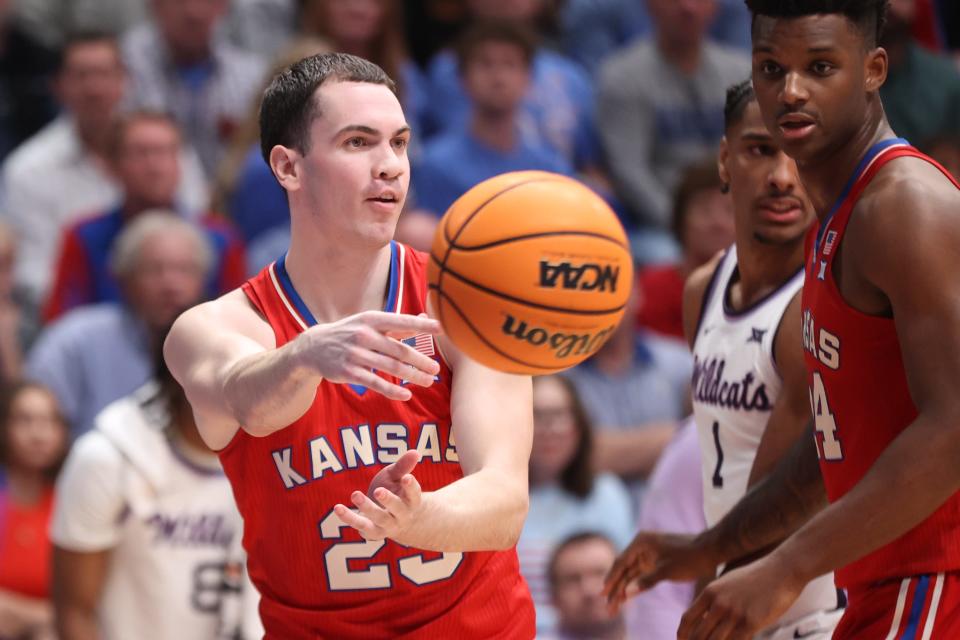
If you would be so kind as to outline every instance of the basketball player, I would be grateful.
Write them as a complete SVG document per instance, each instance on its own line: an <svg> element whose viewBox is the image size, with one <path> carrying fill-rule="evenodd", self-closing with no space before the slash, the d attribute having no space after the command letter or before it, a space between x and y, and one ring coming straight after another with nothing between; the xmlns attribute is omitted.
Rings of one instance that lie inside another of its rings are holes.
<svg viewBox="0 0 960 640"><path fill-rule="evenodd" d="M725 253L692 273L685 288L684 323L694 357L693 408L700 441L705 512L708 525L714 525L746 492L749 484L766 475L774 464L802 434L810 416L800 330L800 290L803 283L803 238L814 218L813 208L800 184L795 163L778 147L765 127L749 80L728 89L725 110L725 135L720 146L719 171L734 201L736 241ZM841 613L832 575L824 575L810 582L795 605L762 635L766 638L793 638L795 633L811 638L829 638ZM612 601L621 602L627 584L638 577L635 562L657 557L663 545L682 537L642 532L618 560L608 582ZM643 587L651 587L662 577L655 573L644 578ZM687 554L697 555L690 538ZM703 568L715 573L715 565Z"/></svg>
<svg viewBox="0 0 960 640"><path fill-rule="evenodd" d="M425 317L426 256L391 241L409 184L408 129L391 80L374 64L346 54L323 54L301 60L276 76L264 94L260 117L262 153L289 197L292 231L289 251L238 290L186 312L176 323L166 343L167 362L188 393L204 440L218 452L242 513L250 576L262 595L260 613L268 638L533 638L534 609L514 551L527 506L527 466L532 437L532 392L529 378L499 373L474 363L440 336L438 322Z"/></svg>
<svg viewBox="0 0 960 640"><path fill-rule="evenodd" d="M794 532L770 554L709 584L684 617L678 635L687 640L746 638L785 612L810 579L835 569L837 585L848 590L850 603L833 637L866 640L894 638L953 639L960 637L960 453L960 406L955 389L960 370L960 231L960 188L941 168L894 135L886 121L878 92L886 77L887 54L876 44L887 0L747 0L753 14L753 82L765 123L779 145L797 161L801 179L821 221L808 239L802 307L803 338L815 435L719 523L711 551L722 560L760 548ZM831 504L822 509L823 486Z"/></svg>

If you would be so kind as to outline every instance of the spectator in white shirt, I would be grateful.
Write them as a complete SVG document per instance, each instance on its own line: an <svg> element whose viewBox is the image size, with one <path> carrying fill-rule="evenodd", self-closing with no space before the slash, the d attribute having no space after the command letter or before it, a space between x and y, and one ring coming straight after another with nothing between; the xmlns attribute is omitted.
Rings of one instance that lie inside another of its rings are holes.
<svg viewBox="0 0 960 640"><path fill-rule="evenodd" d="M64 113L13 152L3 165L0 213L14 230L20 242L14 279L34 305L45 297L51 279L59 241L64 229L83 215L98 212L120 202L120 190L104 159L106 143L125 90L125 73L116 39L106 34L89 33L75 35L64 47L56 81L57 92ZM183 173L177 199L186 211L203 211L207 203L207 189L196 155L184 152Z"/></svg>

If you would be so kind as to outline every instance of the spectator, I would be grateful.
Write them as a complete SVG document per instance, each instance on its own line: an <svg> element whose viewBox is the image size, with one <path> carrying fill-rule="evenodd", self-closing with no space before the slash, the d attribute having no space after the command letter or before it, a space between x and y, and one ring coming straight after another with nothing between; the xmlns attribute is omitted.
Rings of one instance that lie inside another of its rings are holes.
<svg viewBox="0 0 960 640"><path fill-rule="evenodd" d="M156 380L110 405L97 416L94 429L81 437L68 458L57 486L57 501L51 525L57 628L63 638L102 638L106 640L211 640L220 636L225 599L234 597L225 580L234 539L241 534L242 522L230 486L216 455L204 445L183 391L166 369L156 344Z"/></svg>
<svg viewBox="0 0 960 640"><path fill-rule="evenodd" d="M285 238L289 238L289 211L286 197L268 164L264 161L259 144L259 112L260 100L259 95L251 103L246 117L234 134L229 147L218 168L211 210L226 212L251 250L247 255L250 259L248 273L255 273L285 250L286 244L275 254L270 252L265 263L254 259L257 239L281 228ZM302 58L332 50L327 42L313 37L302 37L295 40L280 53L269 74L270 78Z"/></svg>
<svg viewBox="0 0 960 640"><path fill-rule="evenodd" d="M680 534L696 534L706 528L704 513L700 450L696 426L692 419L688 419L678 430L676 436L665 449L652 474L638 526L639 531L665 531ZM632 633L631 637L658 639L676 638L681 617L693 602L696 586L694 582L681 583L664 581L630 601L625 609L628 630Z"/></svg>
<svg viewBox="0 0 960 640"><path fill-rule="evenodd" d="M300 21L304 34L319 36L332 44L334 50L356 55L371 61L386 71L389 77L395 80L404 112L408 122L416 133L422 130L421 124L428 100L426 80L419 68L410 58L403 28L403 6L401 0L304 0Z"/></svg>
<svg viewBox="0 0 960 640"><path fill-rule="evenodd" d="M56 53L37 40L18 23L12 14L13 0L0 0L0 162L13 149L35 133L55 117L57 109L52 92L52 77L56 67Z"/></svg>
<svg viewBox="0 0 960 640"><path fill-rule="evenodd" d="M880 92L890 125L897 134L919 145L938 136L960 136L960 75L949 58L932 52L918 45L911 34L917 11L916 0L893 0L889 5L886 25L881 38L881 45L887 50L889 62L888 76Z"/></svg>
<svg viewBox="0 0 960 640"><path fill-rule="evenodd" d="M523 139L550 149L578 171L601 181L599 144L594 126L594 99L592 83L581 67L562 55L544 47L537 47L534 53L530 69L531 80L517 125ZM446 50L437 54L431 62L428 70L431 92L426 134L464 128L470 116L470 103L459 74L457 58L452 51ZM521 23L534 30L539 17L548 5L547 0L467 0L467 6L476 20L507 20Z"/></svg>
<svg viewBox="0 0 960 640"><path fill-rule="evenodd" d="M678 420L689 413L689 385L692 373L692 359L686 346L674 340L636 329L633 318L641 301L640 289L636 288L627 303L625 318L600 350L589 359L566 373L574 383L592 422L597 428L594 456L596 469L616 473L629 482L639 504L644 488L644 480L652 470L666 444L672 439Z"/></svg>
<svg viewBox="0 0 960 640"><path fill-rule="evenodd" d="M56 90L64 109L63 114L10 154L3 167L1 192L5 198L0 210L13 229L19 242L15 279L32 305L39 305L48 292L60 238L64 229L84 214L114 205L120 198L119 187L107 168L106 150L113 120L124 91L125 75L116 41L112 36L96 33L82 33L73 36L64 46L56 78ZM189 210L198 210L207 203L206 187L195 155L185 152L182 160L183 178L176 200Z"/></svg>
<svg viewBox="0 0 960 640"><path fill-rule="evenodd" d="M0 397L0 637L21 640L53 640L53 617L50 602L50 544L47 532L53 506L53 484L68 449L68 429L52 394L42 386L32 383L19 382L9 386Z"/></svg>
<svg viewBox="0 0 960 640"><path fill-rule="evenodd" d="M204 283L213 259L208 237L188 222L166 213L144 213L121 232L112 251L111 266L123 294L123 304L109 303L74 310L45 329L30 353L25 368L29 377L44 382L57 396L77 435L89 430L96 414L108 404L128 394L146 382L152 372L151 354L163 332L182 311L200 301Z"/></svg>
<svg viewBox="0 0 960 640"><path fill-rule="evenodd" d="M622 640L627 638L623 615L611 612L602 593L605 574L610 570L616 557L616 551L612 542L602 534L591 532L575 534L561 543L554 552L549 564L551 598L559 618L558 630L551 640ZM644 638L654 638L644 634Z"/></svg>
<svg viewBox="0 0 960 640"><path fill-rule="evenodd" d="M147 210L171 210L180 174L179 162L181 139L176 123L167 115L141 111L128 114L117 121L108 147L108 162L123 187L123 200L120 205L106 212L81 221L68 230L63 237L54 286L43 313L48 322L76 306L119 300L121 293L118 283L110 271L108 260L114 241L125 225ZM212 297L240 286L247 276L243 246L226 222L209 217L200 221L215 250L215 263L206 286L207 297Z"/></svg>
<svg viewBox="0 0 960 640"><path fill-rule="evenodd" d="M733 204L729 196L724 192L715 161L711 160L688 167L684 172L674 197L671 230L681 249L680 262L646 266L639 270L638 279L642 302L637 317L638 326L663 335L683 340L682 299L684 283L691 272L734 242Z"/></svg>
<svg viewBox="0 0 960 640"><path fill-rule="evenodd" d="M228 9L228 0L151 0L154 21L134 28L123 37L124 57L130 70L132 83L131 106L168 112L174 116L199 154L207 175L212 176L232 134L244 117L255 92L262 86L265 70L260 58L231 45L216 28Z"/></svg>
<svg viewBox="0 0 960 640"><path fill-rule="evenodd" d="M18 22L22 23L25 29L45 45L56 49L61 47L70 40L71 34L79 32L95 30L114 35L120 34L126 29L140 22L145 16L146 0L38 0L15 0L16 14Z"/></svg>
<svg viewBox="0 0 960 640"><path fill-rule="evenodd" d="M525 137L517 124L522 102L530 86L531 63L535 50L529 33L516 22L480 22L465 33L458 47L458 61L462 82L470 102L470 119L464 130L451 130L427 143L422 159L413 171L416 206L439 216L463 193L481 181L505 172L527 169L537 169L569 174L571 169L555 152Z"/></svg>
<svg viewBox="0 0 960 640"><path fill-rule="evenodd" d="M749 74L750 58L738 51L721 46L706 39L706 31L716 8L716 0L648 0L647 6L655 25L655 32L649 37L616 54L602 65L598 97L598 122L609 168L618 194L650 239L637 258L642 262L647 261L647 254L669 253L666 248L670 243L665 231L669 221L670 197L685 167L712 153L723 134L723 111L725 88Z"/></svg>
<svg viewBox="0 0 960 640"><path fill-rule="evenodd" d="M530 465L530 509L517 546L522 573L530 588L537 611L537 631L543 633L555 628L556 615L551 605L547 581L547 562L554 546L569 535L589 529L596 529L613 541L618 549L623 549L632 537L634 518L630 495L623 483L615 475L607 473L595 474L591 464L593 437L592 428L572 384L560 375L533 378L534 439Z"/></svg>
<svg viewBox="0 0 960 640"><path fill-rule="evenodd" d="M232 0L226 23L226 29L230 41L237 46L264 59L271 59L288 44L293 35L296 22L296 9L301 0Z"/></svg>

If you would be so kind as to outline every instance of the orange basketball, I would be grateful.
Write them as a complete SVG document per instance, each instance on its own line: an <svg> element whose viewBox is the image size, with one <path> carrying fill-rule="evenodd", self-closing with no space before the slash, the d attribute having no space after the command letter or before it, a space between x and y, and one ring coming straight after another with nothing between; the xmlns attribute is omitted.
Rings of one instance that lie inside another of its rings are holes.
<svg viewBox="0 0 960 640"><path fill-rule="evenodd" d="M598 195L576 180L548 172L528 171L503 174L482 182L460 197L448 210L438 226L432 246L428 275L430 301L447 335L459 349L485 365L505 372L523 374L546 374L572 367L598 350L618 325L633 285L633 264L626 235L614 213Z"/></svg>

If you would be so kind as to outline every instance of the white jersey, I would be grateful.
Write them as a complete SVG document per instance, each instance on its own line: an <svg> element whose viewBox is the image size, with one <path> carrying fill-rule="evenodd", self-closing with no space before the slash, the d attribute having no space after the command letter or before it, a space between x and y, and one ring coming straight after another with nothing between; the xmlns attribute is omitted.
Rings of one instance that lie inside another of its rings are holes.
<svg viewBox="0 0 960 640"><path fill-rule="evenodd" d="M236 557L242 524L229 483L213 455L191 460L168 438L165 403L156 397L157 387L151 383L132 395L110 405L96 417L94 429L77 440L58 481L51 536L56 546L78 552L110 551L110 561L98 612L101 637L107 640L211 640L236 634L238 621L222 619L230 600L243 598L242 589L252 589L244 577L236 578L243 570L244 558Z"/></svg>
<svg viewBox="0 0 960 640"><path fill-rule="evenodd" d="M729 290L738 275L736 245L730 247L720 261L705 293L693 348L694 370L692 383L693 409L701 450L704 511L708 525L713 526L745 495L754 460L774 404L781 391L782 381L775 362L774 345L783 314L804 283L802 268L781 286L747 309L735 312L729 305ZM781 623L795 621L811 614L837 608L838 598L832 575L828 574L810 583L795 604L781 619Z"/></svg>

